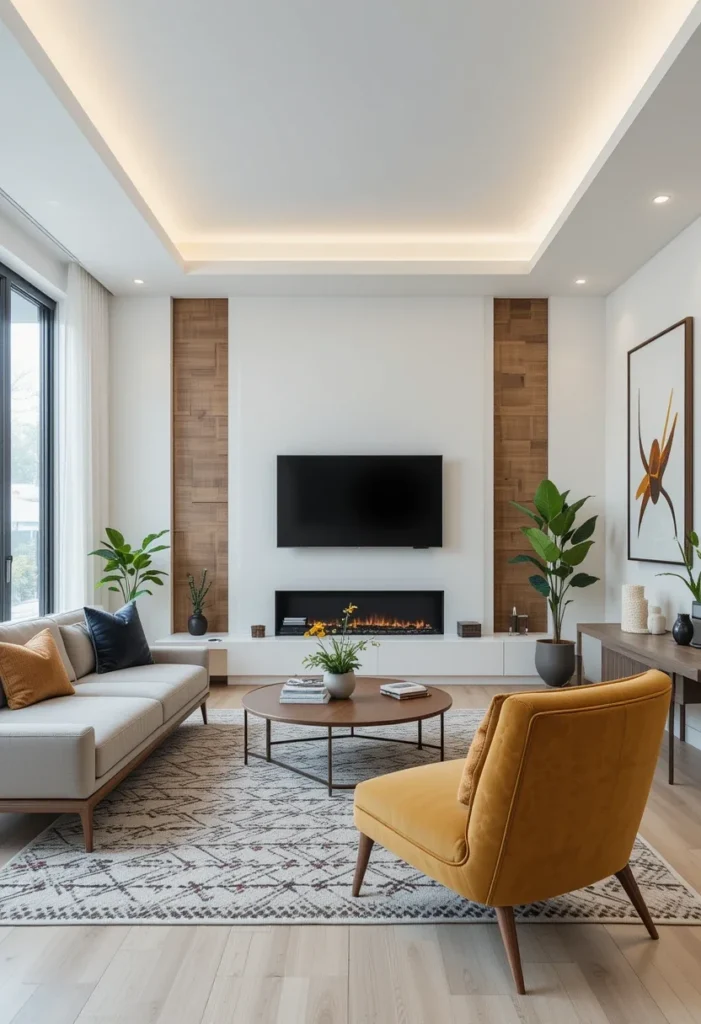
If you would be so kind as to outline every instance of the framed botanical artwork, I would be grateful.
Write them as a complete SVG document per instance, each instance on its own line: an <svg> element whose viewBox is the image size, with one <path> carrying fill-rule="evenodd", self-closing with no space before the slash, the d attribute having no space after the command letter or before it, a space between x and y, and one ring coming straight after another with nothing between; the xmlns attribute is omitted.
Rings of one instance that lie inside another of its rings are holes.
<svg viewBox="0 0 701 1024"><path fill-rule="evenodd" d="M693 526L693 318L687 317L634 348L628 354L628 560L682 564L679 544L684 545L686 536Z"/></svg>

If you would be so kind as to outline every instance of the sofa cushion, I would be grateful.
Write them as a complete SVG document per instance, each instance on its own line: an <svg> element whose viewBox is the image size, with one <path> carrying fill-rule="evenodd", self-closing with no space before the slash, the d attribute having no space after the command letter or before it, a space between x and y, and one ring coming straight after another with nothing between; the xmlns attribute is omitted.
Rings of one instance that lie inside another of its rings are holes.
<svg viewBox="0 0 701 1024"><path fill-rule="evenodd" d="M90 633L95 652L98 673L101 674L131 667L151 664L153 659L142 627L135 601L131 601L114 614L96 608L88 607L84 608L86 624Z"/></svg>
<svg viewBox="0 0 701 1024"><path fill-rule="evenodd" d="M75 680L75 672L66 652L62 637L57 623L49 616L35 619L22 621L0 623L0 643L9 643L19 645L24 645L33 637L45 629L49 629L55 642L70 681Z"/></svg>
<svg viewBox="0 0 701 1024"><path fill-rule="evenodd" d="M0 680L10 709L18 710L45 700L75 693L70 681L51 631L47 628L41 631L24 645L9 643L0 643Z"/></svg>
<svg viewBox="0 0 701 1024"><path fill-rule="evenodd" d="M85 622L84 606L80 608L68 611L53 613L47 616L59 626L66 625L71 625ZM102 606L90 606L99 608Z"/></svg>
<svg viewBox="0 0 701 1024"><path fill-rule="evenodd" d="M147 697L160 701L163 707L164 721L168 721L184 707L207 689L208 682L206 669L193 665L155 664L119 670L106 674L93 673L77 681L75 693L79 696L122 696Z"/></svg>
<svg viewBox="0 0 701 1024"><path fill-rule="evenodd" d="M163 725L163 712L161 703L157 700L135 697L109 697L97 696L80 699L74 695L54 698L14 712L6 708L0 710L0 724L8 723L57 725L64 724L93 726L95 736L95 773L98 778L104 775Z"/></svg>
<svg viewBox="0 0 701 1024"><path fill-rule="evenodd" d="M74 669L76 680L95 671L96 664L95 653L89 632L84 622L80 622L69 625L59 625L61 636L68 656Z"/></svg>

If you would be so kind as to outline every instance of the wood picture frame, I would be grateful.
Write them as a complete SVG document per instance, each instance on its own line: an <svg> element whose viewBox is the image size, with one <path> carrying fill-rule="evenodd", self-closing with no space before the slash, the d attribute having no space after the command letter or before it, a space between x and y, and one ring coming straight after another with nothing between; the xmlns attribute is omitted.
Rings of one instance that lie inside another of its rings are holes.
<svg viewBox="0 0 701 1024"><path fill-rule="evenodd" d="M686 317L628 351L627 360L627 560L666 564L682 565L677 541L684 547L687 535L693 528L693 317Z"/></svg>

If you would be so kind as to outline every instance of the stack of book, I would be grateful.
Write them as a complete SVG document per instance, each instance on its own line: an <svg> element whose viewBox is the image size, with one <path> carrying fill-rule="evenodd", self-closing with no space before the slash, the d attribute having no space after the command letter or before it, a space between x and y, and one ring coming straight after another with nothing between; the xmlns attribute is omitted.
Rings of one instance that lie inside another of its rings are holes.
<svg viewBox="0 0 701 1024"><path fill-rule="evenodd" d="M287 636L303 636L308 627L308 618L299 616L285 616L280 627L280 635Z"/></svg>
<svg viewBox="0 0 701 1024"><path fill-rule="evenodd" d="M296 677L288 679L283 685L280 696L280 703L303 704L326 704L330 699L330 695L322 680L311 678Z"/></svg>
<svg viewBox="0 0 701 1024"><path fill-rule="evenodd" d="M420 683L402 681L401 682L387 683L381 685L380 692L385 695L401 700L411 699L421 697L427 697L429 693L428 689Z"/></svg>

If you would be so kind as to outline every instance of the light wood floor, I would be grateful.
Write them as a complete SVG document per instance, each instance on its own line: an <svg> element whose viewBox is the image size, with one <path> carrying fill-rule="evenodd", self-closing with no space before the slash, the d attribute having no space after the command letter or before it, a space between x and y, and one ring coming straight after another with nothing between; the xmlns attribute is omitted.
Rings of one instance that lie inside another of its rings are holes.
<svg viewBox="0 0 701 1024"><path fill-rule="evenodd" d="M496 925L451 925L264 927L0 927L0 1024L264 1024L569 1024L701 1024L701 927L662 927L660 942L650 942L642 926L550 925L518 926L528 997L515 996ZM687 880L701 891L701 752L678 745L678 786L668 787L662 759L641 831ZM0 814L0 863L17 851L50 820ZM483 707L501 687L450 687L456 707ZM209 703L214 708L239 706L242 688L216 687Z"/></svg>

